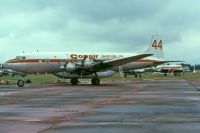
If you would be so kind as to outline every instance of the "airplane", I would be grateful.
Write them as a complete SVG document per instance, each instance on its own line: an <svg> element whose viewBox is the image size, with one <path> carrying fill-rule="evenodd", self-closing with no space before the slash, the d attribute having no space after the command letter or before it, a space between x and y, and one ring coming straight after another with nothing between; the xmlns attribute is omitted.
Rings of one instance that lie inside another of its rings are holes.
<svg viewBox="0 0 200 133"><path fill-rule="evenodd" d="M162 65L158 66L153 70L157 71L153 74L160 73L158 74L162 74L166 76L167 76L167 74L173 75L174 73L174 76L182 76L180 75L185 73L183 72L188 72L188 70L181 65L171 65L167 64L169 65Z"/></svg>
<svg viewBox="0 0 200 133"><path fill-rule="evenodd" d="M153 39L151 44L147 51L142 54L122 53L123 54L115 53L94 53L90 54L86 53L81 53L51 52L40 52L40 51L29 53L24 52L20 55L16 56L16 58L9 60L2 65L6 69L12 70L16 72L22 73L25 75L35 73L49 73L53 74L58 77L67 79L71 79L71 84L74 85L78 84L78 78L91 78L92 85L100 85L100 78L108 77L113 75L119 71L122 70L126 71L130 70L135 69L145 68L168 62L159 58L155 58L155 56L159 57L162 53L162 40ZM24 86L24 79L18 80L17 84L20 88Z"/></svg>
<svg viewBox="0 0 200 133"><path fill-rule="evenodd" d="M11 70L15 72L22 73L20 74L25 75L35 73L51 73L59 77L68 78L72 79L71 80L71 84L75 85L78 84L78 78L92 78L91 83L94 85L99 85L100 83L100 78L107 77L114 75L116 73L118 66L127 65L125 66L131 68L133 64L129 64L130 63L141 59L153 55L151 54L140 54L136 55L124 54L99 54L93 53L95 54L67 53L44 52L35 52L33 53L27 53L29 54L23 53L24 54L18 56L14 59L12 59L3 64L3 68L6 69ZM18 80L17 84L19 87L23 87L25 82L23 78L22 80Z"/></svg>
<svg viewBox="0 0 200 133"><path fill-rule="evenodd" d="M146 70L146 68L144 69L139 69L126 71L124 72L124 76L126 79L127 75L135 75L135 78L140 77L142 77L142 72L143 74Z"/></svg>
<svg viewBox="0 0 200 133"><path fill-rule="evenodd" d="M123 76L124 76L125 79L127 76L128 75L134 75L135 78L139 78L137 77L141 78L143 76L141 75L147 72L152 72L153 70L150 66L149 68L145 68L137 69L133 70L125 71Z"/></svg>

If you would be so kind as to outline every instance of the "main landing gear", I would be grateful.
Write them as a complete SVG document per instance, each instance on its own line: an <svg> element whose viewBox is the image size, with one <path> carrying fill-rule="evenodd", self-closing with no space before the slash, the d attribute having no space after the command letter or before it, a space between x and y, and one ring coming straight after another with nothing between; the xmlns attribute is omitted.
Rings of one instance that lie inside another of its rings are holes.
<svg viewBox="0 0 200 133"><path fill-rule="evenodd" d="M135 74L135 78L140 77L141 78L142 77L141 74L137 75L138 74Z"/></svg>
<svg viewBox="0 0 200 133"><path fill-rule="evenodd" d="M100 79L97 77L94 77L94 79L93 77L91 81L92 85L100 85Z"/></svg>
<svg viewBox="0 0 200 133"><path fill-rule="evenodd" d="M71 78L71 84L73 85L77 85L79 81L78 82L78 78Z"/></svg>
<svg viewBox="0 0 200 133"><path fill-rule="evenodd" d="M92 85L100 85L100 78L99 80L98 76L96 72L94 74L96 75L93 77L91 81Z"/></svg>
<svg viewBox="0 0 200 133"><path fill-rule="evenodd" d="M100 85L100 79L97 77L93 77L91 81L91 84L94 85ZM79 83L78 78L71 78L71 81L70 81L72 85L77 85Z"/></svg>

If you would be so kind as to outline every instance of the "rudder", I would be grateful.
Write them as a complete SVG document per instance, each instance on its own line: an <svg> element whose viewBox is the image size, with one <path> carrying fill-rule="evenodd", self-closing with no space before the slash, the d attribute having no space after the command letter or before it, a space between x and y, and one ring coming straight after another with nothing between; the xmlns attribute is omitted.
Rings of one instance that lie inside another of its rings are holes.
<svg viewBox="0 0 200 133"><path fill-rule="evenodd" d="M159 58L164 58L163 49L163 42L159 34L158 33L154 33L156 34L153 34L151 41L150 47L145 51L145 53L150 54L155 54L151 57L155 57L161 59Z"/></svg>

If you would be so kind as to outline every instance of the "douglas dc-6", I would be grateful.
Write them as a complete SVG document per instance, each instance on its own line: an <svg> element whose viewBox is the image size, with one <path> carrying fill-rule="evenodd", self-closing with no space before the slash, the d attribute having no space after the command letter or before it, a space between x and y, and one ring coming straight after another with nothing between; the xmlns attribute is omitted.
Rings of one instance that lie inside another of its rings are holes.
<svg viewBox="0 0 200 133"><path fill-rule="evenodd" d="M71 84L75 85L79 83L78 78L92 78L91 83L94 85L100 85L100 78L108 77L113 75L118 72L120 67L123 71L127 71L137 69L145 68L159 65L168 62L164 60L159 56L162 54L162 40L154 39L152 38L151 44L147 51L143 54L134 54L130 53L124 54L106 54L102 53L98 54L96 53L92 54L76 53L72 53L50 52L41 52L27 53L23 53L14 59L8 61L3 64L3 68L14 72L17 74L24 76L28 74L37 73L51 73L61 78L67 78L71 79ZM18 86L23 87L25 82L22 80L18 80Z"/></svg>

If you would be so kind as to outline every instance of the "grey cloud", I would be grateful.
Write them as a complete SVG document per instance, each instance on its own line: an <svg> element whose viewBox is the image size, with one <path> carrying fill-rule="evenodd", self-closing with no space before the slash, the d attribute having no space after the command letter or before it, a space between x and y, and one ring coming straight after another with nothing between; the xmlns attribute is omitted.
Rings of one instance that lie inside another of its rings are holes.
<svg viewBox="0 0 200 133"><path fill-rule="evenodd" d="M196 43L191 45L195 45L197 48L198 38L195 42L186 40L189 35L190 39L192 35L198 35L198 31L200 30L200 21L198 13L200 9L198 6L200 2L196 0L190 1L184 0L180 1L168 0L120 0L47 0L49 1L41 0L6 0L0 2L0 42L1 52L10 57L9 49L12 49L13 55L22 50L33 50L42 49L51 51L52 50L60 50L67 49L67 51L100 51L121 52L141 52L147 48L151 39L151 34L157 32L161 34L165 44L166 53L165 55L173 58L176 54L181 56L187 48L182 46L183 51L173 51L176 47L180 48L180 42L187 46L187 43ZM187 32L193 30L190 35ZM193 55L191 51L194 49L190 49L191 55Z"/></svg>

